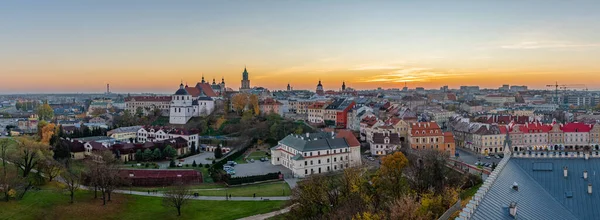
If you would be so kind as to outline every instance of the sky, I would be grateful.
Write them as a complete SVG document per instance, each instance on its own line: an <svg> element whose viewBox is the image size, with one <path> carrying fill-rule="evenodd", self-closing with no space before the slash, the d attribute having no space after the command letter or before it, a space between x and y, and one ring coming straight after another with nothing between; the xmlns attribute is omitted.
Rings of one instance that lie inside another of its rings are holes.
<svg viewBox="0 0 600 220"><path fill-rule="evenodd" d="M289 82L294 89L315 89L320 78L326 90L339 90L343 81L350 87L357 89L386 88L416 87L435 88L445 85L456 88L462 85L476 85L495 89L503 84L527 85L531 88L546 89L546 84L583 84L591 90L600 88L600 1L478 1L474 0L452 1L367 1L337 0L285 1L266 0L186 1L123 0L87 1L0 1L0 93L79 92L104 92L108 82L114 92L175 92L181 81L192 85L204 78L210 81L224 77L227 87L238 90L244 67L249 71L251 86L262 86L273 90L284 89Z"/></svg>

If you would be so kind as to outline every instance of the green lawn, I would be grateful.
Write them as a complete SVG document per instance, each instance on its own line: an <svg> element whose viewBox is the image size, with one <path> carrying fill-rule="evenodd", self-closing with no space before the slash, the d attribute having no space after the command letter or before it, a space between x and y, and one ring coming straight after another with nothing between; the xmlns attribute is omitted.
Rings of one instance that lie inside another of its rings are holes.
<svg viewBox="0 0 600 220"><path fill-rule="evenodd" d="M259 160L264 157L268 157L267 154L267 152L263 151L254 151L256 152L252 152L248 157L248 159L252 159Z"/></svg>
<svg viewBox="0 0 600 220"><path fill-rule="evenodd" d="M460 198L464 200L469 198L475 195L479 188L480 188L482 184L479 184L467 189L460 193Z"/></svg>
<svg viewBox="0 0 600 220"><path fill-rule="evenodd" d="M114 194L113 201L103 207L101 199L93 199L93 191L81 191L76 194L76 204L69 204L69 199L67 194L52 187L45 187L40 191L33 191L29 193L20 201L0 202L0 220L59 219L95 219L190 219L235 219L278 210L286 202L282 201L206 201L192 200L183 208L181 217L176 217L176 209L162 206L162 198Z"/></svg>
<svg viewBox="0 0 600 220"><path fill-rule="evenodd" d="M291 190L288 184L283 181L277 181L279 182L274 182L241 186L233 186L227 187L221 184L203 184L191 186L192 190L202 196L225 196L225 194L232 194L232 197L252 197L256 193L256 197L283 196L287 196L291 195ZM129 188L123 188L123 190L129 190L145 192L149 190L152 191L156 190L160 191L164 191L169 189L169 187L133 187Z"/></svg>
<svg viewBox="0 0 600 220"><path fill-rule="evenodd" d="M225 196L226 193L232 195L232 197L252 197L256 193L256 197L282 196L287 196L291 195L291 190L288 184L283 181L279 181L277 182L240 186L233 186L216 190L209 190L203 189L195 190L193 191L198 193L202 196Z"/></svg>

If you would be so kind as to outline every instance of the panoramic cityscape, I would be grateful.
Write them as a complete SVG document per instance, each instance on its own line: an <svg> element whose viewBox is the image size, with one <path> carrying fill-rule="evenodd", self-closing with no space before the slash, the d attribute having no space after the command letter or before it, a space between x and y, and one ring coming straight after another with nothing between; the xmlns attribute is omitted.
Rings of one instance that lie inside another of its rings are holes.
<svg viewBox="0 0 600 220"><path fill-rule="evenodd" d="M396 219L600 219L599 201L600 165L600 61L600 4L589 2L463 2L327 1L283 2L258 0L233 2L192 1L188 2L137 1L105 2L54 1L35 4L20 2L0 2L0 26L4 30L0 37L0 112L0 220L7 219L259 219L350 219L363 220Z"/></svg>

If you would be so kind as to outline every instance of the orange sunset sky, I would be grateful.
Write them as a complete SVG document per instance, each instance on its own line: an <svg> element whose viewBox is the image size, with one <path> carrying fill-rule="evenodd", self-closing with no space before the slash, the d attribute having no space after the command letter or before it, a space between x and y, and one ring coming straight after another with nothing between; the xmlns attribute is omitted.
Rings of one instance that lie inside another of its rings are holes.
<svg viewBox="0 0 600 220"><path fill-rule="evenodd" d="M288 82L296 89L314 90L320 78L326 90L338 90L343 82L354 89L401 88L406 81L409 87L439 88L445 84L455 89L461 85L476 85L495 89L503 84L527 85L531 88L546 89L545 84L585 84L589 90L600 90L600 17L598 4L594 2L584 5L561 1L527 2L496 2L464 1L451 3L447 1L415 2L382 1L368 2L357 1L291 2L253 1L168 3L159 1L150 1L140 4L107 1L94 3L74 1L58 1L53 3L28 4L18 2L0 3L0 93L77 92L104 92L106 83L110 83L113 92L175 92L181 80L192 85L201 80L202 74L208 80L225 78L226 86L238 90L243 69L247 66L252 86L263 86L272 90L285 89Z"/></svg>

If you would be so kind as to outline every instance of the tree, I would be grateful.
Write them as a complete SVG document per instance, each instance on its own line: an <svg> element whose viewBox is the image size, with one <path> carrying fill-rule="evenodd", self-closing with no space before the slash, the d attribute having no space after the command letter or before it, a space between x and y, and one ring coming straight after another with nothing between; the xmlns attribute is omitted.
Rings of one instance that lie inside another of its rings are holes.
<svg viewBox="0 0 600 220"><path fill-rule="evenodd" d="M159 148L155 148L152 154L152 158L155 160L159 160L162 159L162 154Z"/></svg>
<svg viewBox="0 0 600 220"><path fill-rule="evenodd" d="M174 160L172 158L170 161L169 167L173 168L176 167L176 164Z"/></svg>
<svg viewBox="0 0 600 220"><path fill-rule="evenodd" d="M250 94L249 100L250 106L251 104L253 108L252 108L255 115L259 115L260 113L260 109L258 100L258 96L254 94L252 94L251 96Z"/></svg>
<svg viewBox="0 0 600 220"><path fill-rule="evenodd" d="M193 160L192 167L197 167L198 166L196 162L194 161L196 160Z"/></svg>
<svg viewBox="0 0 600 220"><path fill-rule="evenodd" d="M429 219L420 214L418 210L421 210L421 205L415 195L404 195L396 200L390 205L390 218L393 219L421 220Z"/></svg>
<svg viewBox="0 0 600 220"><path fill-rule="evenodd" d="M46 157L52 154L50 150L48 145L38 142L33 141L26 138L18 138L17 141L17 148L16 152L13 156L12 160L18 168L22 170L23 177L27 177L30 173L33 168L36 167L37 163L42 160Z"/></svg>
<svg viewBox="0 0 600 220"><path fill-rule="evenodd" d="M142 118L140 117L144 116L144 111L142 107L137 107L136 110L135 114L136 116Z"/></svg>
<svg viewBox="0 0 600 220"><path fill-rule="evenodd" d="M223 157L223 155L222 150L220 145L218 146L217 147L214 152L214 155L215 159L219 159Z"/></svg>
<svg viewBox="0 0 600 220"><path fill-rule="evenodd" d="M42 173L47 177L50 183L53 179L61 174L63 167L57 161L50 157L48 157L38 162L37 167L38 167L38 171Z"/></svg>
<svg viewBox="0 0 600 220"><path fill-rule="evenodd" d="M122 178L119 174L119 167L117 166L119 162L110 151L103 151L93 156L102 161L100 162L92 161L88 162L88 169L90 173L87 175L91 177L91 181L95 188L95 192L97 188L101 192L103 201L103 205L106 205L107 201L111 202L111 197L112 193L117 187L122 185L126 185L126 180Z"/></svg>
<svg viewBox="0 0 600 220"><path fill-rule="evenodd" d="M295 130L294 131L295 134L299 135L303 133L303 128L301 126L297 126Z"/></svg>
<svg viewBox="0 0 600 220"><path fill-rule="evenodd" d="M247 107L249 100L247 94L243 93L239 93L235 95L234 95L231 100L233 108L238 114L242 112Z"/></svg>
<svg viewBox="0 0 600 220"><path fill-rule="evenodd" d="M40 135L41 142L45 143L46 144L50 144L50 139L55 135L56 131L56 127L54 123L50 123L42 127L41 132L41 137Z"/></svg>
<svg viewBox="0 0 600 220"><path fill-rule="evenodd" d="M168 158L172 158L176 157L177 153L177 152L173 147L169 146L167 146L167 147L163 149L163 156Z"/></svg>
<svg viewBox="0 0 600 220"><path fill-rule="evenodd" d="M53 158L58 161L60 161L69 160L71 157L70 147L68 145L65 141L58 139L60 140L55 141L52 151L53 151Z"/></svg>
<svg viewBox="0 0 600 220"><path fill-rule="evenodd" d="M167 207L173 207L177 209L178 216L181 216L181 208L186 205L191 198L192 197L191 190L181 182L177 182L171 189L165 192L164 191L163 205Z"/></svg>
<svg viewBox="0 0 600 220"><path fill-rule="evenodd" d="M137 162L145 160L144 159L143 153L142 153L141 149L138 149L135 154L135 158Z"/></svg>
<svg viewBox="0 0 600 220"><path fill-rule="evenodd" d="M82 176L80 171L70 168L61 174L61 176L66 186L66 190L69 192L70 196L70 203L74 203L74 196L76 191L80 188L82 179Z"/></svg>
<svg viewBox="0 0 600 220"><path fill-rule="evenodd" d="M408 161L404 154L400 152L395 152L394 154L385 156L382 158L382 162L380 168L376 173L376 175L373 180L374 185L380 190L381 190L380 194L389 196L393 199L400 198L400 196L406 192L407 188L406 180L403 176L403 169L408 165Z"/></svg>
<svg viewBox="0 0 600 220"><path fill-rule="evenodd" d="M54 112L52 108L48 103L47 101L44 101L43 105L39 106L36 111L36 113L41 121L42 120L48 121L52 120L54 116Z"/></svg>
<svg viewBox="0 0 600 220"><path fill-rule="evenodd" d="M49 124L48 122L44 120L40 120L38 123L37 128L37 136L40 140L42 138L42 134L43 128L44 127Z"/></svg>
<svg viewBox="0 0 600 220"><path fill-rule="evenodd" d="M143 151L143 155L142 157L144 161L148 161L152 160L153 157L152 150L148 149L146 149Z"/></svg>

